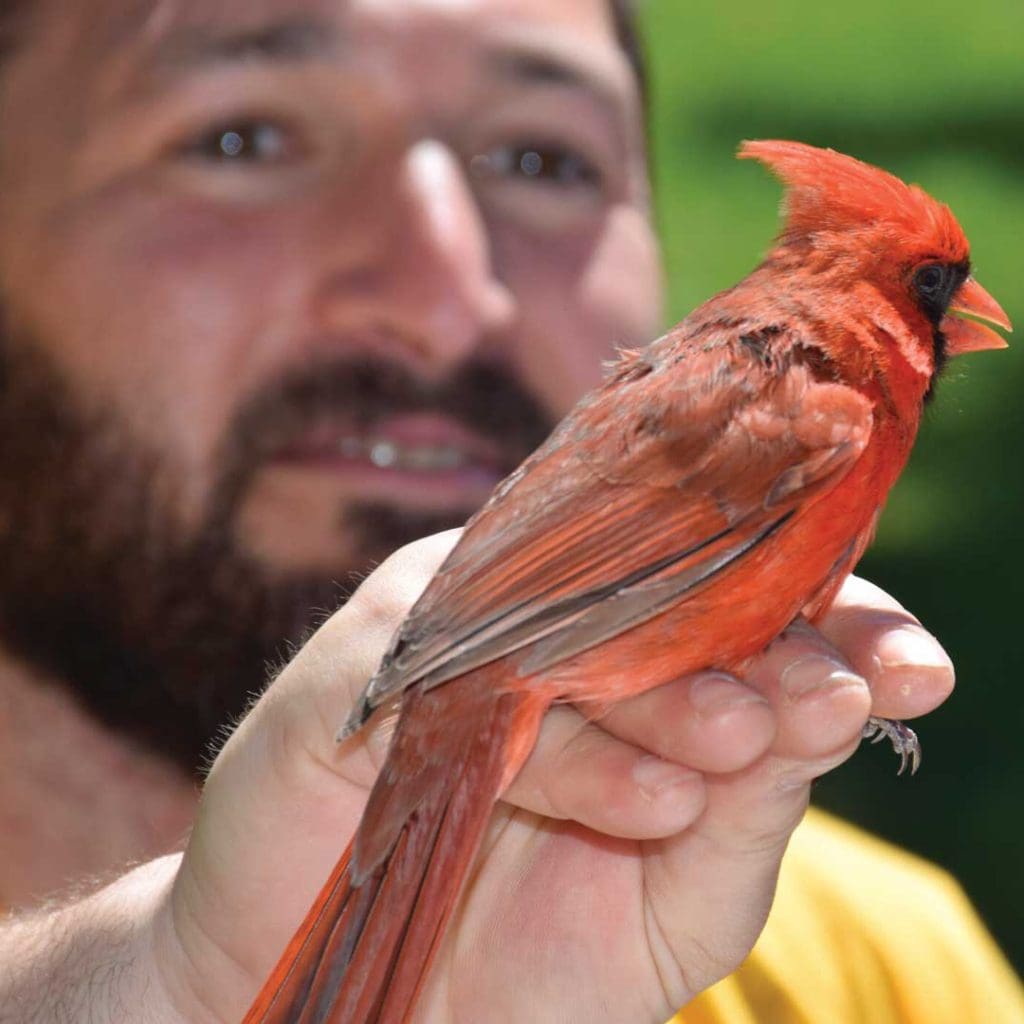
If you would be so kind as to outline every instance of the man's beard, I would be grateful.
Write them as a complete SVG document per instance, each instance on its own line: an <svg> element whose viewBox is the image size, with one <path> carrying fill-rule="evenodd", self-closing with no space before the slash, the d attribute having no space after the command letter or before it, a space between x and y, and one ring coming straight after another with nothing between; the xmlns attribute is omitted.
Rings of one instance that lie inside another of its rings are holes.
<svg viewBox="0 0 1024 1024"><path fill-rule="evenodd" d="M439 411L499 445L508 471L545 437L552 425L537 403L502 370L469 364L441 385L426 385L395 364L347 360L307 367L255 396L235 417L219 454L217 481L198 527L185 531L174 508L175 484L168 459L132 438L126 425L110 411L88 410L37 343L20 338L0 338L0 641L8 652L70 690L96 719L190 772L200 771L219 735L223 735L297 645L342 602L363 575L400 544L462 523L472 509L424 514L380 503L339 507L339 537L360 554L355 564L325 566L323 572L283 573L260 563L239 548L236 533L239 510L255 475L269 457L328 415L368 426L379 417L410 411Z"/></svg>

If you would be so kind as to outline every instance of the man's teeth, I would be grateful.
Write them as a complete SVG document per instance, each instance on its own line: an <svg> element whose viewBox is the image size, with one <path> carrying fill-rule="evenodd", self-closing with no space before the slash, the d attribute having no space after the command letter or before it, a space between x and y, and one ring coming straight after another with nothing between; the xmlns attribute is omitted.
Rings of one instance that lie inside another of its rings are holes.
<svg viewBox="0 0 1024 1024"><path fill-rule="evenodd" d="M425 471L458 469L471 461L462 450L454 447L441 445L399 445L391 441L345 437L338 441L338 451L347 458L364 458L379 468L394 469L408 469Z"/></svg>

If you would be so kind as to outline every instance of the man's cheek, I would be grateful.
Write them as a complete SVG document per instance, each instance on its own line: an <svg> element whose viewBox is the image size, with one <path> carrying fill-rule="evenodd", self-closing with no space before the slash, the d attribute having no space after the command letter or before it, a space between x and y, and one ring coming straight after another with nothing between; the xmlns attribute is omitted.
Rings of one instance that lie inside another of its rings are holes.
<svg viewBox="0 0 1024 1024"><path fill-rule="evenodd" d="M626 346L643 344L653 339L659 329L662 312L662 277L657 246L650 223L645 213L633 207L623 206L614 209L609 215L579 284L579 302L593 322L601 323L616 336L617 343Z"/></svg>
<svg viewBox="0 0 1024 1024"><path fill-rule="evenodd" d="M518 305L518 330L511 336L509 357L521 379L555 419L564 415L583 393L601 382L603 362L613 356L617 347L646 344L659 331L661 312L661 289L658 250L646 213L632 206L616 206L582 230L570 234L537 237L510 230L495 235L496 266Z"/></svg>
<svg viewBox="0 0 1024 1024"><path fill-rule="evenodd" d="M524 312L512 357L516 372L525 388L542 406L553 422L560 421L584 393L601 383L603 363L614 355L616 344L624 339L624 335L614 331L607 316L588 307L579 291L579 282L561 282L566 286L563 290L557 287L560 282L554 280L535 292L534 304Z"/></svg>

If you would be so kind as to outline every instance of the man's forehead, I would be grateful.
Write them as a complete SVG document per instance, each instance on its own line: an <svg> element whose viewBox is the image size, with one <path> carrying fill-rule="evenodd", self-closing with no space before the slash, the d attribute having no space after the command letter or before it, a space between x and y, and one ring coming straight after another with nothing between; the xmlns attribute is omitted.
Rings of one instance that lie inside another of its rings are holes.
<svg viewBox="0 0 1024 1024"><path fill-rule="evenodd" d="M278 64L313 58L373 62L375 51L384 56L389 79L404 68L407 78L440 86L447 79L461 79L469 65L458 71L460 51L488 74L525 69L527 80L559 80L559 68L570 69L569 77L630 118L635 110L633 75L617 43L608 0L93 0L89 5L73 0L49 0L38 7L36 44L24 48L34 80L30 93L40 87L39 74L58 92L72 81L78 105L108 104L163 80L219 64L231 66L257 57ZM532 66L513 67L516 50L540 57ZM466 79L460 89L474 89ZM503 58L513 53L513 64Z"/></svg>
<svg viewBox="0 0 1024 1024"><path fill-rule="evenodd" d="M430 18L453 25L467 24L499 30L502 25L528 24L566 30L590 40L613 40L608 0L94 0L89 6L57 0L54 8L69 6L80 14L81 24L103 49L119 49L177 33L210 34L259 31L267 27L285 26L314 33L318 28L326 35L369 18L377 24L396 27ZM69 11L61 11L65 25Z"/></svg>

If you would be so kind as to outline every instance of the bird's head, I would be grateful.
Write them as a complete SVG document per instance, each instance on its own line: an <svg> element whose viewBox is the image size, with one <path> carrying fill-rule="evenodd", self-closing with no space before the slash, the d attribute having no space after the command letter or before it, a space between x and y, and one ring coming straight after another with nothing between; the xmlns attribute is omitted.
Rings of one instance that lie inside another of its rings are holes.
<svg viewBox="0 0 1024 1024"><path fill-rule="evenodd" d="M786 185L785 224L779 243L816 253L822 260L882 289L903 313L925 317L932 329L932 365L937 369L946 357L972 351L1007 347L1004 338L985 324L955 314L966 314L1011 330L1010 320L995 300L971 276L969 243L951 210L915 185L908 185L890 173L840 153L796 142L764 140L744 142L738 156L760 160Z"/></svg>

